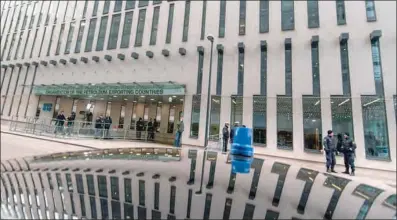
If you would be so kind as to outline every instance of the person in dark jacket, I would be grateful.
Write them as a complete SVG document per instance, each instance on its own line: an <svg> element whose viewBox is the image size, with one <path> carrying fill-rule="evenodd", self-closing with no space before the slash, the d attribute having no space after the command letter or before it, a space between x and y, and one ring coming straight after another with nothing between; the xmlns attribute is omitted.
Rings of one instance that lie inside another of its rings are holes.
<svg viewBox="0 0 397 220"><path fill-rule="evenodd" d="M62 111L57 115L55 124L56 128L55 133L56 135L58 132L62 132L63 133L64 124L66 119L64 115L64 112Z"/></svg>
<svg viewBox="0 0 397 220"><path fill-rule="evenodd" d="M95 121L95 139L99 139L98 138L103 136L103 128L104 122L102 114L101 116L97 117L97 119Z"/></svg>
<svg viewBox="0 0 397 220"><path fill-rule="evenodd" d="M336 162L335 154L336 150L336 147L333 135L333 131L332 130L328 130L327 134L328 134L324 139L323 143L324 149L323 147L322 151L324 150L325 151L326 159L326 166L327 172L331 172L336 173L336 172L334 169Z"/></svg>
<svg viewBox="0 0 397 220"><path fill-rule="evenodd" d="M70 136L73 129L74 121L76 116L75 112L72 112L70 116L67 119L67 135Z"/></svg>
<svg viewBox="0 0 397 220"><path fill-rule="evenodd" d="M230 142L232 145L233 141L235 135L235 131L238 126L239 128L239 122L235 122L234 125L234 126L235 127L231 128L230 133Z"/></svg>
<svg viewBox="0 0 397 220"><path fill-rule="evenodd" d="M153 121L150 117L148 124L147 125L148 136L148 140L154 140L154 126Z"/></svg>
<svg viewBox="0 0 397 220"><path fill-rule="evenodd" d="M229 124L230 123L226 122L222 130L223 142L223 153L226 153L227 152L227 148L228 142L230 135L229 128Z"/></svg>
<svg viewBox="0 0 397 220"><path fill-rule="evenodd" d="M136 137L137 139L141 139L141 132L143 131L144 127L144 122L142 121L142 117L141 119L140 117L136 123Z"/></svg>
<svg viewBox="0 0 397 220"><path fill-rule="evenodd" d="M356 146L355 142L350 138L349 133L345 133L343 142L342 147L344 159L345 169L347 169L343 173L352 175L353 177L355 174L355 169L354 158ZM351 174L349 171L349 165L351 169Z"/></svg>
<svg viewBox="0 0 397 220"><path fill-rule="evenodd" d="M104 139L108 139L110 138L110 134L109 130L111 127L112 123L112 119L109 115L105 117L104 120Z"/></svg>

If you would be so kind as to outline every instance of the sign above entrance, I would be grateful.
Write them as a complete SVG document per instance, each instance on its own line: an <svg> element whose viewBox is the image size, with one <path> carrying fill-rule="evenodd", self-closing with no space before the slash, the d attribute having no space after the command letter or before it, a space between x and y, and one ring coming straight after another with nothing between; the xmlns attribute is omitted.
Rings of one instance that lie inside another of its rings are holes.
<svg viewBox="0 0 397 220"><path fill-rule="evenodd" d="M136 83L134 84L110 84L88 85L42 85L34 87L34 93L37 95L64 96L80 96L84 95L91 96L97 95L106 96L120 95L118 96L143 95L153 96L174 95L185 95L185 89L184 85L172 83Z"/></svg>

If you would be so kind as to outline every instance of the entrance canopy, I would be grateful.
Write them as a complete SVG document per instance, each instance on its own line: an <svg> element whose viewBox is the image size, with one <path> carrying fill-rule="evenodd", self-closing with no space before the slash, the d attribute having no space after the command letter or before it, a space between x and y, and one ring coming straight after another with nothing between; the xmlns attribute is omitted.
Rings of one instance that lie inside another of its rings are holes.
<svg viewBox="0 0 397 220"><path fill-rule="evenodd" d="M63 96L75 97L78 96L146 96L170 96L185 95L185 85L175 83L170 81L170 82L152 82L146 83L117 83L109 84L105 83L97 84L69 84L35 85L33 90L36 95Z"/></svg>

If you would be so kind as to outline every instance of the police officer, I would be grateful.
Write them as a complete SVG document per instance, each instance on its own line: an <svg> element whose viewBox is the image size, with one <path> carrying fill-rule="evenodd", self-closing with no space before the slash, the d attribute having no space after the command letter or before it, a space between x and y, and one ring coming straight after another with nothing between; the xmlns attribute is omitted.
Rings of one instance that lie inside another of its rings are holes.
<svg viewBox="0 0 397 220"><path fill-rule="evenodd" d="M226 122L222 130L223 142L223 148L222 152L225 153L227 152L227 148L228 142L230 135L229 128L229 124L230 123Z"/></svg>
<svg viewBox="0 0 397 220"><path fill-rule="evenodd" d="M353 177L355 174L355 170L354 157L356 146L355 142L350 138L349 133L346 132L344 135L344 139L343 142L342 147L344 158L344 162L346 170L343 173L352 175ZM349 171L349 165L351 169L351 174Z"/></svg>
<svg viewBox="0 0 397 220"><path fill-rule="evenodd" d="M336 147L333 135L333 131L332 130L328 130L327 134L328 134L325 138L324 136L323 145L324 146L322 152L323 150L325 151L326 159L326 164L327 172L331 172L336 173L336 172L334 169L336 162L335 154L336 150Z"/></svg>

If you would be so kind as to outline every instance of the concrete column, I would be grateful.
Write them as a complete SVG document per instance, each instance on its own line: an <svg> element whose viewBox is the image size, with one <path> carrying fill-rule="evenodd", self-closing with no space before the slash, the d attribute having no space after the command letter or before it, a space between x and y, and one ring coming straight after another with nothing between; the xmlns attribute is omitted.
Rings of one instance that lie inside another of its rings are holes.
<svg viewBox="0 0 397 220"><path fill-rule="evenodd" d="M168 104L163 104L161 110L161 118L160 129L160 133L167 133L168 123L169 115L170 105Z"/></svg>
<svg viewBox="0 0 397 220"><path fill-rule="evenodd" d="M112 119L112 125L111 125L112 127L115 126L119 125L120 114L121 112L121 107L122 103L120 102L112 102L112 106L110 114L110 116Z"/></svg>

